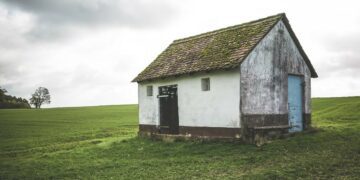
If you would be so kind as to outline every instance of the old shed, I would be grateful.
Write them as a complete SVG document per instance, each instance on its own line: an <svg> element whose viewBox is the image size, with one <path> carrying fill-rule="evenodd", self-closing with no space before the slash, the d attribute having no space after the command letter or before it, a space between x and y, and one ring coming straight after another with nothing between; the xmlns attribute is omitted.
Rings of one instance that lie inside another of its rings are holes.
<svg viewBox="0 0 360 180"><path fill-rule="evenodd" d="M308 57L301 46L291 27L285 14L279 14L273 16L173 41L157 58L132 81L138 83L139 117L139 134L173 134L202 137L227 137L251 139L259 132L270 135L302 131L308 128L311 122L311 78L316 78L317 74Z"/></svg>

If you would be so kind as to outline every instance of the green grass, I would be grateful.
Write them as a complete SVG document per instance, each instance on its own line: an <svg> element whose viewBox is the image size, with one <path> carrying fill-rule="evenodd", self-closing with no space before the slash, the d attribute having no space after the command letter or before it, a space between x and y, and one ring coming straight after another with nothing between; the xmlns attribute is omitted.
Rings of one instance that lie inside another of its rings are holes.
<svg viewBox="0 0 360 180"><path fill-rule="evenodd" d="M137 138L137 105L65 108L18 110L0 110L0 179L72 179L76 178L85 179L229 179L299 179L358 179L360 175L360 97L351 97L347 98L313 98L313 125L318 128L318 132L307 134L300 134L289 138L276 140L269 144L259 147L234 143L216 142L163 142Z"/></svg>

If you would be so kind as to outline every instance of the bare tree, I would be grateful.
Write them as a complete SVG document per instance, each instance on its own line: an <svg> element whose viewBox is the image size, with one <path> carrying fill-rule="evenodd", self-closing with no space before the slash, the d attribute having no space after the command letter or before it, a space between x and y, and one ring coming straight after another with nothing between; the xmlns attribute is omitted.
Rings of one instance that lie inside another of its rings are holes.
<svg viewBox="0 0 360 180"><path fill-rule="evenodd" d="M50 104L50 94L48 89L44 87L38 87L40 88L36 89L35 93L33 93L31 98L30 99L30 104L34 105L36 107L34 108L39 108L44 104Z"/></svg>

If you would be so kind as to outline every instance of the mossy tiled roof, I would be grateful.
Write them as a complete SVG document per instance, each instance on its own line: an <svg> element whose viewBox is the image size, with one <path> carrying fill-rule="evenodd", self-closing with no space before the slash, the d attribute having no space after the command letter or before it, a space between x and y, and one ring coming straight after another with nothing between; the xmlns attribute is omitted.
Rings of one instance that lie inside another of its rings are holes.
<svg viewBox="0 0 360 180"><path fill-rule="evenodd" d="M266 34L274 27L279 20L286 18L284 14L279 14L254 21L213 31L182 39L175 40L147 67L132 81L134 82L138 82L179 75L200 72L206 72L216 70L223 70L237 68L241 63Z"/></svg>

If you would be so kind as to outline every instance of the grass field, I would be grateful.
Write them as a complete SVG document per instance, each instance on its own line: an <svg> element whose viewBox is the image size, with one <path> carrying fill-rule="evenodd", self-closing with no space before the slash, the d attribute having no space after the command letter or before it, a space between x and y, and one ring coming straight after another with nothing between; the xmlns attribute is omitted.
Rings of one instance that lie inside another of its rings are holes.
<svg viewBox="0 0 360 180"><path fill-rule="evenodd" d="M320 131L309 134L300 134L289 138L276 140L261 147L233 143L217 142L163 142L137 138L137 105L68 108L9 110L0 110L0 179L72 179L76 178L87 179L203 179L237 179L241 178L252 179L293 179L297 178L312 179L360 179L360 97L351 97L347 98L313 98L313 124Z"/></svg>

